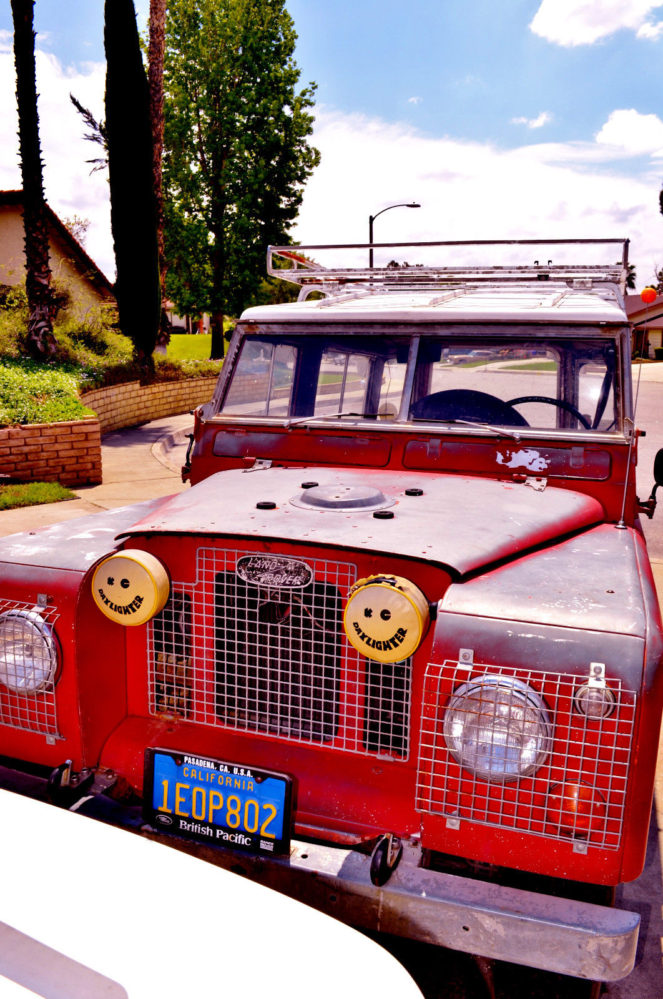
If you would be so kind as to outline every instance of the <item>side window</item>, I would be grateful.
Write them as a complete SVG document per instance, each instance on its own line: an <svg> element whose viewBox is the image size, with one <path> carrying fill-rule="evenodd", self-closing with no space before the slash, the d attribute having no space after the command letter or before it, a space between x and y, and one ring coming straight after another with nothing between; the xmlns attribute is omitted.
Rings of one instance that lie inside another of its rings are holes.
<svg viewBox="0 0 663 999"><path fill-rule="evenodd" d="M362 414L366 413L366 399L370 373L370 359L364 355L348 353L326 348L322 353L315 400L314 415L342 413L353 413Z"/></svg>
<svg viewBox="0 0 663 999"><path fill-rule="evenodd" d="M403 391L407 362L407 353L401 358L393 357L385 361L382 369L379 389L378 418L382 420L395 420L399 413Z"/></svg>
<svg viewBox="0 0 663 999"><path fill-rule="evenodd" d="M578 390L578 408L590 425L601 431L607 431L619 429L620 421L614 391L614 360L610 359L611 363L608 367L602 360L596 359L583 364L579 367Z"/></svg>
<svg viewBox="0 0 663 999"><path fill-rule="evenodd" d="M292 346L259 340L245 340L221 410L224 414L233 415L287 417L289 413L295 367L296 351Z"/></svg>

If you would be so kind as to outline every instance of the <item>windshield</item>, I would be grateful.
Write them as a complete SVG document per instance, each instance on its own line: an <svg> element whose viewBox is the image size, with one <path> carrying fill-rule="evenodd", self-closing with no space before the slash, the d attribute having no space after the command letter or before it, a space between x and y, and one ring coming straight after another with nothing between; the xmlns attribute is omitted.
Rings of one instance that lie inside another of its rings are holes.
<svg viewBox="0 0 663 999"><path fill-rule="evenodd" d="M220 411L225 415L284 419L364 418L391 422L480 424L518 428L621 431L620 399L616 388L617 356L615 339L573 336L531 340L515 335L489 339L482 335L450 336L365 335L357 334L248 336L243 342Z"/></svg>

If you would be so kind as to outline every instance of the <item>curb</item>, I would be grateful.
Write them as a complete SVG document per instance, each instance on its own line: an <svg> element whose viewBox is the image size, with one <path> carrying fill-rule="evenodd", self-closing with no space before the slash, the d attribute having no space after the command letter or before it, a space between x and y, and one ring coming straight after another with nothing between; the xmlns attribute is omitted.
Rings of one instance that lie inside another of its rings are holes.
<svg viewBox="0 0 663 999"><path fill-rule="evenodd" d="M163 465L176 474L180 474L183 463L183 457L172 458L170 453L179 447L188 446L189 440L189 432L182 430L166 434L153 444L151 448L152 455Z"/></svg>

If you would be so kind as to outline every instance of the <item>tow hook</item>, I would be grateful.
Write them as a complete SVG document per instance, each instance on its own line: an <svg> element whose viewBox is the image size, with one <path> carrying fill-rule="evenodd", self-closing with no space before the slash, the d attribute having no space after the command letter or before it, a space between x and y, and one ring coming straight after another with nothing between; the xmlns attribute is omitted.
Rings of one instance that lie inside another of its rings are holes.
<svg viewBox="0 0 663 999"><path fill-rule="evenodd" d="M402 855L402 844L400 839L391 833L381 835L371 855L370 872L371 882L377 886L382 886L387 882L398 865Z"/></svg>
<svg viewBox="0 0 663 999"><path fill-rule="evenodd" d="M78 773L72 771L72 760L67 760L51 771L47 783L47 797L51 803L61 807L68 808L78 799L87 792L94 780L94 773L90 770L85 769Z"/></svg>

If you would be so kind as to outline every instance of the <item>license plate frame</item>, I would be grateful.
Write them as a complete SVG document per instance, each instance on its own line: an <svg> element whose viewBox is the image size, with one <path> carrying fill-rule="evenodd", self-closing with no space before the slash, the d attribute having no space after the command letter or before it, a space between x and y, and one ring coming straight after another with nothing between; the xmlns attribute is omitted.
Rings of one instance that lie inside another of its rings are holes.
<svg viewBox="0 0 663 999"><path fill-rule="evenodd" d="M293 778L280 772L262 770L240 763L168 749L151 747L145 750L144 815L146 822L161 831L205 843L256 854L272 855L289 853L290 843Z"/></svg>

